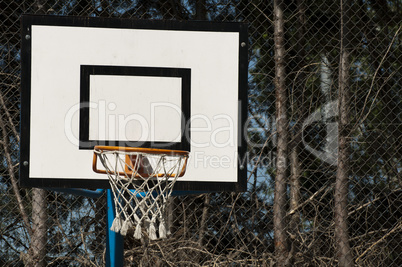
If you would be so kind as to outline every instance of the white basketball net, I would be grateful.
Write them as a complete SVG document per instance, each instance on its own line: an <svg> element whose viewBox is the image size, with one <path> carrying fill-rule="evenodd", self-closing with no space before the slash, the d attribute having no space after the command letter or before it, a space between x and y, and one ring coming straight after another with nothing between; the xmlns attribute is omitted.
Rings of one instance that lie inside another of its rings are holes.
<svg viewBox="0 0 402 267"><path fill-rule="evenodd" d="M96 153L108 176L114 200L116 216L110 229L125 236L130 228L135 226L134 237L139 240L142 236L142 229L145 228L150 239L166 238L170 233L166 218L166 207L174 185L182 170L185 165L186 156L181 155L175 156L163 154L151 154L140 152L130 152L118 150L111 151L99 150L95 149L93 153ZM132 159L127 163L127 157Z"/></svg>

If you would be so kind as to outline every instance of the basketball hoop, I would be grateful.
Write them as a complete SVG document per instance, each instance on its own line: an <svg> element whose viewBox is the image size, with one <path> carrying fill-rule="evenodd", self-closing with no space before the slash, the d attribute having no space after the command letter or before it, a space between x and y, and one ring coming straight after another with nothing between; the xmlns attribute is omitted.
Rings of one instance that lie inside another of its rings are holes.
<svg viewBox="0 0 402 267"><path fill-rule="evenodd" d="M93 165L93 169L96 173L107 174L114 199L116 215L111 228L112 231L119 232L124 236L131 227L135 226L134 238L139 239L142 237L142 226L146 229L151 240L158 239L156 228L158 225L159 238L165 238L170 234L169 227L167 227L165 217L168 200L172 193L173 187L178 178L185 174L189 152L185 151L161 149L120 147L106 146L95 146L94 150ZM98 158L105 169L99 169L97 166Z"/></svg>

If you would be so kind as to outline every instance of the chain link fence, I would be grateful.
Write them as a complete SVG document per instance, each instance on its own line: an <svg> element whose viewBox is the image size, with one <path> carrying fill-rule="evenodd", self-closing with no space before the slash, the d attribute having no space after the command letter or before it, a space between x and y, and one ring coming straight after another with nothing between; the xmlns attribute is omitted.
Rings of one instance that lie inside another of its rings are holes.
<svg viewBox="0 0 402 267"><path fill-rule="evenodd" d="M169 238L157 241L135 240L129 232L124 241L124 257L126 266L294 266L402 266L402 106L401 101L402 67L402 5L399 0L381 1L329 1L191 0L185 1L135 0L0 0L0 213L0 266L104 266L106 241L106 197L89 198L48 190L20 188L18 184L19 154L20 69L20 16L25 13L39 14L114 17L137 19L238 21L249 22L249 63L248 190L242 193L216 193L176 197L171 206L172 234Z"/></svg>

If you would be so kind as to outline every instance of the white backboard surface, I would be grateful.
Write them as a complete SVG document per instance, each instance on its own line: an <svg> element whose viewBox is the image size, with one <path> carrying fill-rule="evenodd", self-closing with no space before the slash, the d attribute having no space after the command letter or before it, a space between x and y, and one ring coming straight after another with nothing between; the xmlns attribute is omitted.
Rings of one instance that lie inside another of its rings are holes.
<svg viewBox="0 0 402 267"><path fill-rule="evenodd" d="M242 165L246 150L243 127L247 113L247 38L246 25L241 23L139 21L111 19L34 16L23 16L22 21L22 47L21 184L27 186L91 188L107 188L107 177L92 171L92 148L96 144L136 146L190 150L190 159L186 174L177 185L178 190L200 190L204 191L225 190L236 191L246 189L246 164Z"/></svg>
<svg viewBox="0 0 402 267"><path fill-rule="evenodd" d="M91 120L89 122L89 139L94 140L120 140L124 141L135 140L141 141L176 142L180 141L181 117L181 79L174 77L154 77L134 76L90 75L90 102L99 104L95 107L89 110ZM156 106L155 103L164 103L166 102L171 105L164 105ZM151 126L157 125L157 128Z"/></svg>

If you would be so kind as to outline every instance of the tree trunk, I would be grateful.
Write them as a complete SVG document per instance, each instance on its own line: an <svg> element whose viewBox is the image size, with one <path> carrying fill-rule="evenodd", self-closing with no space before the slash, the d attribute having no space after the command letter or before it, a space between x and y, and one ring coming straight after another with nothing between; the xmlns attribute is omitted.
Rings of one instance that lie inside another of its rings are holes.
<svg viewBox="0 0 402 267"><path fill-rule="evenodd" d="M33 258L33 266L38 267L42 267L46 266L46 262L45 258L46 254L46 234L47 230L46 223L47 217L46 210L47 206L46 201L46 191L42 189L36 188L32 188L32 229L33 233L31 242L31 246Z"/></svg>
<svg viewBox="0 0 402 267"><path fill-rule="evenodd" d="M46 208L47 210L46 191L38 188L32 188L32 233L31 240L32 260L33 266L38 267L42 267L46 266L46 262L45 258L46 254L46 241L47 243L46 235L47 229L46 225L47 217ZM36 0L35 2L36 14L45 14L47 10L45 6L47 1L41 0Z"/></svg>
<svg viewBox="0 0 402 267"><path fill-rule="evenodd" d="M290 191L289 210L296 210L299 205L300 199L300 184L301 166L300 162L298 158L299 151L297 143L291 149L290 157L291 173L289 185L290 185ZM300 213L297 211L291 215L289 225L289 231L290 235L291 247L289 257L291 264L294 260L295 256L299 250L299 246L297 238L299 230L300 218ZM297 140L298 136L296 132L295 140Z"/></svg>
<svg viewBox="0 0 402 267"><path fill-rule="evenodd" d="M335 193L334 197L335 207L335 239L337 250L338 266L352 266L353 262L349 241L347 218L348 216L347 208L348 200L348 189L349 159L350 155L348 142L349 130L349 72L349 33L348 22L349 18L348 14L350 7L348 0L341 0L340 10L341 14L341 34L340 38L341 42L340 53L339 76L339 98L338 102L339 116L339 121L338 142L339 146L337 172L335 187Z"/></svg>
<svg viewBox="0 0 402 267"><path fill-rule="evenodd" d="M300 72L295 79L296 83L293 87L295 90L292 98L296 100L292 103L295 114L296 120L292 134L292 138L290 156L290 160L291 172L289 184L290 188L289 210L296 210L300 203L300 177L302 172L301 167L301 163L299 158L300 148L302 141L302 125L305 117L305 113L303 95L305 81L305 77L303 69L305 66L305 27L306 23L305 14L305 5L304 0L298 0L297 3L298 8L297 51L297 60L298 64L297 68ZM296 211L291 215L289 225L289 231L291 246L288 258L290 259L290 263L294 262L296 256L299 251L299 245L297 237L298 236L300 220L300 213Z"/></svg>
<svg viewBox="0 0 402 267"><path fill-rule="evenodd" d="M276 104L277 147L277 156L276 167L275 188L273 209L274 215L275 254L277 260L278 266L285 266L288 254L285 217L286 197L286 181L287 159L288 125L286 111L286 103L287 99L285 81L286 73L285 68L284 26L283 4L282 0L274 0L274 32L275 54L275 78Z"/></svg>
<svg viewBox="0 0 402 267"><path fill-rule="evenodd" d="M203 246L204 244L204 239L207 228L208 222L209 209L211 197L211 194L204 194L204 203L200 225L199 236L199 242L200 246Z"/></svg>

